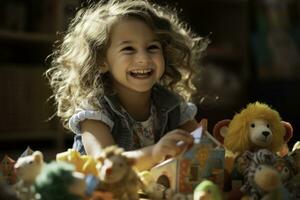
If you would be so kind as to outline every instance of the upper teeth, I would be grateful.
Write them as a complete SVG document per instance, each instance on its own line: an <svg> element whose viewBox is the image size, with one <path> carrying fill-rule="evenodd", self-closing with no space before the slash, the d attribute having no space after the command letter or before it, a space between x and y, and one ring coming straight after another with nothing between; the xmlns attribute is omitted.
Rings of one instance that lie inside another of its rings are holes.
<svg viewBox="0 0 300 200"><path fill-rule="evenodd" d="M148 73L152 71L151 69L139 69L137 70L133 70L130 72L135 73L143 74Z"/></svg>

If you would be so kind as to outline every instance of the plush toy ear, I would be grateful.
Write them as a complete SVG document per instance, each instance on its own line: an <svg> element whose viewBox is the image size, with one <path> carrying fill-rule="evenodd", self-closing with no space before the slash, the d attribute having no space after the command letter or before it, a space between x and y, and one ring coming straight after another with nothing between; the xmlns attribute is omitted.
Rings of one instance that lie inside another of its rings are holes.
<svg viewBox="0 0 300 200"><path fill-rule="evenodd" d="M226 135L228 130L228 126L231 120L227 119L223 120L222 120L217 123L214 127L213 131L213 135L220 143L224 144L224 139Z"/></svg>
<svg viewBox="0 0 300 200"><path fill-rule="evenodd" d="M133 166L136 162L137 161L133 158L127 158L127 162L129 166Z"/></svg>
<svg viewBox="0 0 300 200"><path fill-rule="evenodd" d="M286 143L290 140L293 135L293 128L291 124L289 122L281 121L281 122L285 128L286 132L285 137L284 135L284 140Z"/></svg>
<svg viewBox="0 0 300 200"><path fill-rule="evenodd" d="M102 164L103 164L105 159L103 156L100 156L96 159Z"/></svg>
<svg viewBox="0 0 300 200"><path fill-rule="evenodd" d="M36 164L37 163L42 164L43 162L43 155L40 151L36 151L33 153L33 157Z"/></svg>

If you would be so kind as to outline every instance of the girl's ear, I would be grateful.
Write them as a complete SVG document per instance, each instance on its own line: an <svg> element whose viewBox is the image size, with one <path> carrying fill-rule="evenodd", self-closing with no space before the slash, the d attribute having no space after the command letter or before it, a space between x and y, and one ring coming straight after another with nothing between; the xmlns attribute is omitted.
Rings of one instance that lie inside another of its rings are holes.
<svg viewBox="0 0 300 200"><path fill-rule="evenodd" d="M100 66L100 72L103 74L109 71L109 68L107 63L106 62Z"/></svg>
<svg viewBox="0 0 300 200"><path fill-rule="evenodd" d="M281 121L282 124L285 128L286 133L285 133L284 137L284 141L287 143L293 135L293 128L291 124L289 122Z"/></svg>
<svg viewBox="0 0 300 200"><path fill-rule="evenodd" d="M213 135L220 143L224 144L224 139L228 131L228 127L231 120L227 119L223 120L222 120L217 123L214 127L213 131Z"/></svg>

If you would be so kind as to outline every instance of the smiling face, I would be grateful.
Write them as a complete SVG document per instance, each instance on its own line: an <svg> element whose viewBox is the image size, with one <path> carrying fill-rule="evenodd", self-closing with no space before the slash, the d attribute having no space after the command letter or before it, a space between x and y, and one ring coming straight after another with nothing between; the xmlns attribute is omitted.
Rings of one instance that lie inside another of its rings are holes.
<svg viewBox="0 0 300 200"><path fill-rule="evenodd" d="M164 72L165 68L165 64L162 47L153 30L142 21L137 19L127 18L116 23L111 30L110 45L108 48L106 56L107 61L105 68L110 72L114 88L120 92L126 91L143 92L149 92L154 84L160 79Z"/></svg>

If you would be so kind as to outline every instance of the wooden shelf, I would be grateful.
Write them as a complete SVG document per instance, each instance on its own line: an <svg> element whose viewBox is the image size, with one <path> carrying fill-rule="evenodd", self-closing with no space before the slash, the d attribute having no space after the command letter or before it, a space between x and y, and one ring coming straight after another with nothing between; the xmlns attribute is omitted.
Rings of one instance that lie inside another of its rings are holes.
<svg viewBox="0 0 300 200"><path fill-rule="evenodd" d="M0 40L8 41L6 40L13 41L29 42L38 43L51 43L55 41L56 37L54 34L39 33L21 32L16 32L4 30L0 30Z"/></svg>
<svg viewBox="0 0 300 200"><path fill-rule="evenodd" d="M64 25L73 14L73 8L78 4L79 6L79 0L66 1L62 0L42 0L40 1L6 1L1 4L0 9L1 18L0 19L0 89L1 93L0 104L2 115L0 122L0 155L5 153L18 155L24 151L27 145L31 145L32 149L46 151L48 156L52 156L56 153L70 147L70 145L66 146L66 141L71 140L72 134L66 134L66 132L61 126L57 119L49 122L46 120L55 113L53 103L54 102L46 100L53 94L44 75L48 63L45 62L46 57L52 53L52 49L53 43L58 39L55 32L62 31L66 28ZM16 12L17 8L21 9L23 13Z"/></svg>
<svg viewBox="0 0 300 200"><path fill-rule="evenodd" d="M1 131L0 133L1 141L9 141L28 140L56 140L60 135L61 134L56 131L52 130L42 130L38 131L29 131L15 132L11 131L7 132Z"/></svg>

